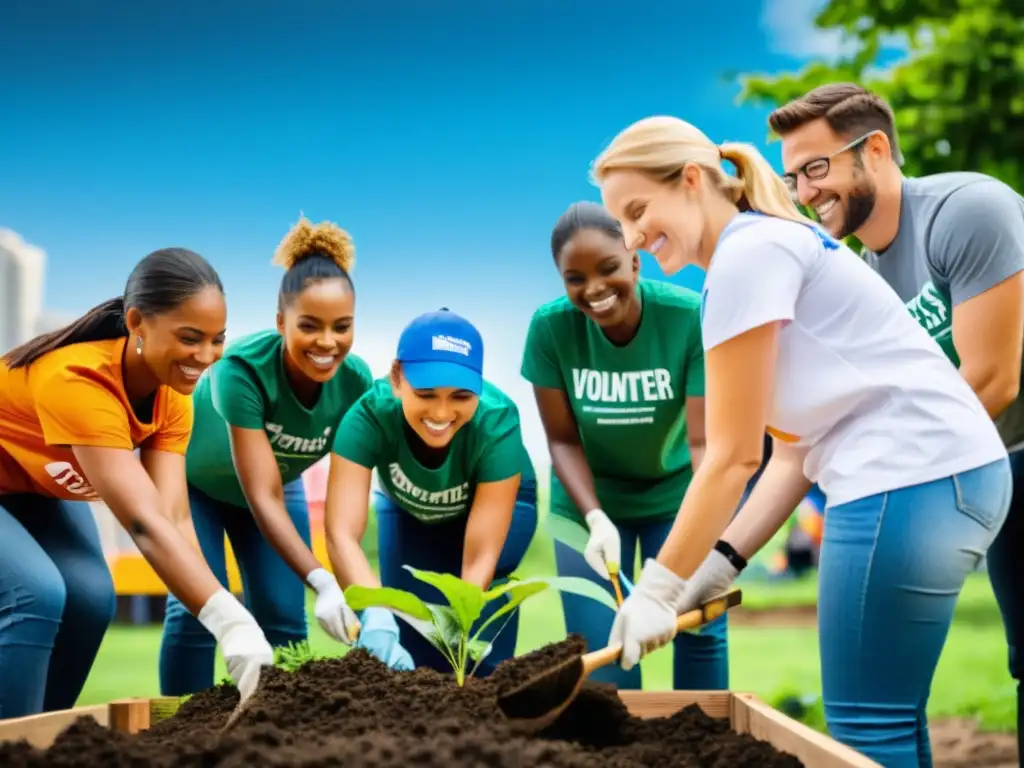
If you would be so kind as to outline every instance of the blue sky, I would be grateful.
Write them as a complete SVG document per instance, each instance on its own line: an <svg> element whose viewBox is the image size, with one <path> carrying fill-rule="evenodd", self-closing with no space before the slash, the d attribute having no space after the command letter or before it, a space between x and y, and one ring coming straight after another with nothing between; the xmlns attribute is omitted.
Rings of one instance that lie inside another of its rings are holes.
<svg viewBox="0 0 1024 768"><path fill-rule="evenodd" d="M734 106L738 87L727 73L795 69L810 57L837 51L837 40L810 29L817 0L733 0L725 24L720 4L635 0L628 15L621 0L471 0L229 1L141 3L40 0L0 5L0 224L48 252L45 307L74 315L120 292L132 264L153 249L177 244L200 251L218 268L228 290L230 334L237 335L272 325L280 271L269 264L274 247L301 211L314 220L331 219L351 232L357 245L357 352L382 375L404 324L418 313L446 306L475 321L485 338L485 375L520 401L528 446L539 463L548 460L530 389L518 374L525 328L534 309L562 291L547 247L552 224L576 199L600 199L588 180L589 162L617 131L646 114L671 113L693 122L715 140L753 140L777 164L778 146L766 144L765 111ZM645 257L644 275L662 277Z"/></svg>

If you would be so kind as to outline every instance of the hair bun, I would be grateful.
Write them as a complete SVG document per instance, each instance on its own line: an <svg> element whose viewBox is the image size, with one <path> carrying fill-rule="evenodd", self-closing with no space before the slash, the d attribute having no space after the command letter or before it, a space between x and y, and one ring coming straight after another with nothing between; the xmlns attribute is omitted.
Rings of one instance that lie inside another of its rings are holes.
<svg viewBox="0 0 1024 768"><path fill-rule="evenodd" d="M321 255L331 259L346 273L350 273L355 264L355 245L349 233L331 221L324 221L314 225L308 218L300 215L300 220L289 230L277 247L272 262L288 271L303 259L315 255Z"/></svg>

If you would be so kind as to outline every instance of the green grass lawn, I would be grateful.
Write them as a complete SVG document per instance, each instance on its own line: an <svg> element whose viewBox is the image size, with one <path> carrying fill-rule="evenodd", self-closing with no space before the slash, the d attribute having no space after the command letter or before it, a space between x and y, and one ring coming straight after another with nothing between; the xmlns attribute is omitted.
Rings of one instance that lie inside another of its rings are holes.
<svg viewBox="0 0 1024 768"><path fill-rule="evenodd" d="M983 729L1015 731L1015 694L1006 667L1006 646L1000 619L986 576L979 574L971 577L960 599L955 620L934 682L930 704L930 716L978 716ZM751 692L777 706L787 697L805 697L812 702L802 719L821 728L820 704L814 703L821 691L816 629L808 628L748 627L730 628L730 689ZM109 631L79 703L84 704L102 703L119 697L159 695L157 669L160 628L117 625ZM565 637L558 593L550 592L532 598L523 604L516 652L523 653ZM743 584L745 607L760 609L789 605L814 605L817 594L815 579L794 582ZM671 648L665 648L643 661L645 690L670 689ZM522 566L523 575L555 573L553 547L549 538L539 533ZM322 632L310 613L310 643L316 652L326 655L339 655L345 650ZM223 663L218 657L217 679L225 675Z"/></svg>

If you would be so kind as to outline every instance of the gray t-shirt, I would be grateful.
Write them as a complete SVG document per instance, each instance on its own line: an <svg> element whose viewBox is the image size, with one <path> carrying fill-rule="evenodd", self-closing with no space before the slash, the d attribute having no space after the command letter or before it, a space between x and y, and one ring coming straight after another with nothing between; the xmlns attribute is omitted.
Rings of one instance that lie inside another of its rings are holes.
<svg viewBox="0 0 1024 768"><path fill-rule="evenodd" d="M989 176L977 173L959 172L904 179L898 234L892 244L880 255L865 249L863 255L868 264L881 274L907 304L908 308L958 367L961 363L952 339L952 307L984 292L1024 268L1024 200L1009 186ZM1024 401L1020 397L995 420L1008 451L1024 447Z"/></svg>

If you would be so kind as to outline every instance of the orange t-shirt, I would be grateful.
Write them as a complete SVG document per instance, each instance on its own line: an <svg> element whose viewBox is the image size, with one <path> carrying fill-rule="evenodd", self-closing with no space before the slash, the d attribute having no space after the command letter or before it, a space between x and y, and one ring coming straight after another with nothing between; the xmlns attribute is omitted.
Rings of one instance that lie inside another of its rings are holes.
<svg viewBox="0 0 1024 768"><path fill-rule="evenodd" d="M191 398L162 385L155 394L152 423L141 422L133 412L123 384L122 357L128 338L114 340L73 344L46 354L27 367L11 371L0 361L0 494L29 493L68 500L93 501L99 498L86 479L71 450L71 445L133 449L140 448L186 454L194 419Z"/></svg>

